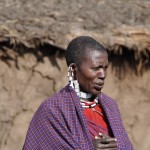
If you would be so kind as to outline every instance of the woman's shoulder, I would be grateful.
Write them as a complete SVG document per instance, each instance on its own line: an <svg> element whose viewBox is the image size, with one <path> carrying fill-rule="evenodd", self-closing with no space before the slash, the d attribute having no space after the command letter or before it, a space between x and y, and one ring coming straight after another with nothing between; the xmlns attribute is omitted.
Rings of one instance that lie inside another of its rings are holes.
<svg viewBox="0 0 150 150"><path fill-rule="evenodd" d="M54 93L44 100L42 104L45 104L50 103L56 99L59 99L61 96L62 98L63 92L65 88L63 88L58 91Z"/></svg>
<svg viewBox="0 0 150 150"><path fill-rule="evenodd" d="M100 97L101 95L101 99L102 98L116 103L116 101L112 98L106 94L105 93L101 93Z"/></svg>
<svg viewBox="0 0 150 150"><path fill-rule="evenodd" d="M63 103L65 98L65 97L69 96L69 91L68 86L65 86L65 87L61 89L57 92L53 94L53 95L49 97L41 103L40 107L45 108L45 109L48 108L52 108L57 107Z"/></svg>
<svg viewBox="0 0 150 150"><path fill-rule="evenodd" d="M106 94L105 93L101 93L100 98L100 100L101 98L103 102L111 106L111 107L115 107L118 108L118 104L117 104L116 100L115 100Z"/></svg>

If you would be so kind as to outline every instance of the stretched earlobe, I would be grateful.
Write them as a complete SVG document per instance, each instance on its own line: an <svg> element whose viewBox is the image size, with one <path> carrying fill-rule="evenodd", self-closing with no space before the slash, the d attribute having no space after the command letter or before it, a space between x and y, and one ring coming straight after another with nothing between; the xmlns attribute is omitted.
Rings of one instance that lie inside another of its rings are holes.
<svg viewBox="0 0 150 150"><path fill-rule="evenodd" d="M68 70L68 77L70 86L74 89L78 96L80 97L80 92L78 80L76 78L75 71L76 73L76 68L77 68L76 64L73 63L69 65Z"/></svg>
<svg viewBox="0 0 150 150"><path fill-rule="evenodd" d="M76 71L77 65L74 63L72 63L68 66L71 67L73 71Z"/></svg>
<svg viewBox="0 0 150 150"><path fill-rule="evenodd" d="M73 81L74 79L74 71L71 65L70 67L69 65L68 70L68 77L69 81Z"/></svg>

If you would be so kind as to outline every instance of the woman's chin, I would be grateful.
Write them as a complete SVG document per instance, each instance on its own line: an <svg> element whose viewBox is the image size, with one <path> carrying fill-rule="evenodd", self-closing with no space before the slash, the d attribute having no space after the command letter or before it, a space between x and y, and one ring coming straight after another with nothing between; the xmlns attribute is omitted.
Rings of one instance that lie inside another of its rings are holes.
<svg viewBox="0 0 150 150"><path fill-rule="evenodd" d="M94 95L97 95L101 93L102 88L97 88L99 89L94 89L90 92Z"/></svg>
<svg viewBox="0 0 150 150"><path fill-rule="evenodd" d="M83 88L79 89L83 92L90 93L96 96L96 95L100 94L103 87L104 86L97 86L95 87L94 87L88 90L83 90Z"/></svg>

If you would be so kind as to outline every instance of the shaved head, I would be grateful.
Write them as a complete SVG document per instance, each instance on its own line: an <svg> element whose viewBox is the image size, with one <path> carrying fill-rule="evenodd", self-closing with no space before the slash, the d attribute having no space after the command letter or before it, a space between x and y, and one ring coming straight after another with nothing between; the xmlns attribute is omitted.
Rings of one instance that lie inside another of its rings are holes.
<svg viewBox="0 0 150 150"><path fill-rule="evenodd" d="M76 38L71 41L68 46L66 52L66 60L68 67L71 63L75 63L78 66L82 63L83 59L83 58L87 57L90 52L90 55L92 51L97 51L104 52L108 53L107 52L103 45L96 41L96 40L89 36L80 36Z"/></svg>

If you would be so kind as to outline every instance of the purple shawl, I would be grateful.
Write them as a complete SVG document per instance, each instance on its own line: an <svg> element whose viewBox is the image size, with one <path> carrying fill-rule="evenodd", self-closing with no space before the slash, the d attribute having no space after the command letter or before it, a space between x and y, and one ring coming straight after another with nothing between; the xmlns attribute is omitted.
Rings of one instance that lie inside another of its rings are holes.
<svg viewBox="0 0 150 150"><path fill-rule="evenodd" d="M59 93L57 93L47 100L43 102L32 118L27 134L23 149L24 150L94 150L88 127L86 121L86 119L84 115L83 110L80 104L79 99L74 91L70 86L66 86L66 87L62 89ZM104 94L100 94L100 102L105 112L112 131L115 137L118 141L118 149L123 150L133 150L132 146L122 124L119 111L115 101L111 99Z"/></svg>

